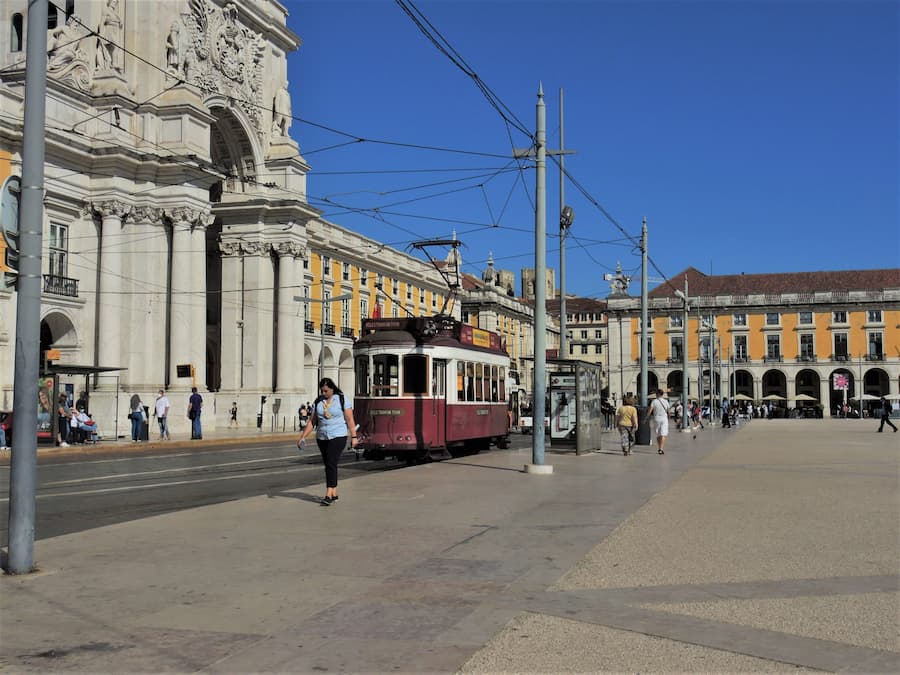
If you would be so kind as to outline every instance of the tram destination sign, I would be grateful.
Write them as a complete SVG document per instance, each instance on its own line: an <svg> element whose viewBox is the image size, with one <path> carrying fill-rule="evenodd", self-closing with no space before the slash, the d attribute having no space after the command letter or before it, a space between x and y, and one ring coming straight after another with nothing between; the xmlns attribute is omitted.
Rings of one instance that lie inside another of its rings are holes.
<svg viewBox="0 0 900 675"><path fill-rule="evenodd" d="M370 416L402 416L404 413L403 409L376 409L370 411Z"/></svg>

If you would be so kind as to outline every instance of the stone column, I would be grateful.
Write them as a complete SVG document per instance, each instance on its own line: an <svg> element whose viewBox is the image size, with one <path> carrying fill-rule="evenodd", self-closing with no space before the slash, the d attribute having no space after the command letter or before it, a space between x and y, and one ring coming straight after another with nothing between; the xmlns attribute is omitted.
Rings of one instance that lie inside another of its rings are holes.
<svg viewBox="0 0 900 675"><path fill-rule="evenodd" d="M298 379L302 372L297 366L298 362L296 356L298 351L302 357L302 337L298 347L296 336L302 336L302 325L299 325L300 303L294 301L294 296L301 295L299 283L297 279L297 258L301 249L296 243L282 242L275 245L275 249L279 257L278 285L279 289L277 347L277 392L294 392L298 386Z"/></svg>
<svg viewBox="0 0 900 675"><path fill-rule="evenodd" d="M829 378L827 376L823 378L820 376L819 398L819 402L824 408L823 417L832 417L832 408L831 403Z"/></svg>
<svg viewBox="0 0 900 675"><path fill-rule="evenodd" d="M242 270L244 262L240 241L222 241L219 246L222 258L221 345L221 371L223 391L239 391L242 386L241 370L243 362L243 325Z"/></svg>
<svg viewBox="0 0 900 675"><path fill-rule="evenodd" d="M116 300L117 294L122 289L122 220L130 211L131 207L123 202L116 200L109 200L92 204L92 209L101 219L98 302L97 313L98 347L97 366L112 367L122 366L125 353L122 343L122 315L121 308ZM105 380L100 380L101 387Z"/></svg>
<svg viewBox="0 0 900 675"><path fill-rule="evenodd" d="M132 292L122 302L122 316L127 317L128 325L123 334L123 339L127 345L126 353L129 381L134 385L143 387L143 391L151 391L164 384L165 345L165 327L168 244L165 229L161 226L162 212L152 207L138 206L131 211L126 219L129 242L127 253L128 285Z"/></svg>
<svg viewBox="0 0 900 675"><path fill-rule="evenodd" d="M205 351L206 335L205 296L206 292L205 227L199 223L200 212L184 208L178 208L170 212L169 216L173 223L172 252L170 355L170 381L173 389L191 388L191 380L177 377L177 365L190 363L194 368L196 386L205 387Z"/></svg>
<svg viewBox="0 0 900 675"><path fill-rule="evenodd" d="M205 389L207 384L206 369L207 347L207 318L206 295L207 291L206 244L206 234L207 226L205 218L201 216L193 224L190 235L191 258L190 271L190 292L188 298L188 311L192 322L190 347L189 352L191 361L195 368L195 380L199 389Z"/></svg>

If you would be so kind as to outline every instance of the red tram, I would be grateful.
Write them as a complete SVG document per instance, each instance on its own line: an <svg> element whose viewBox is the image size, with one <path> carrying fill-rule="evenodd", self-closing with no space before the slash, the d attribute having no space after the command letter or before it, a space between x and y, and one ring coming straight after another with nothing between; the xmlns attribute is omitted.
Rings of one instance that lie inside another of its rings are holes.
<svg viewBox="0 0 900 675"><path fill-rule="evenodd" d="M509 446L509 425L507 383L510 359L497 334L467 325L447 316L367 319L363 321L361 335L354 345L355 380L354 409L360 443L366 458L379 459L390 456L411 461L428 457L435 459L489 448L492 443L502 448Z"/></svg>

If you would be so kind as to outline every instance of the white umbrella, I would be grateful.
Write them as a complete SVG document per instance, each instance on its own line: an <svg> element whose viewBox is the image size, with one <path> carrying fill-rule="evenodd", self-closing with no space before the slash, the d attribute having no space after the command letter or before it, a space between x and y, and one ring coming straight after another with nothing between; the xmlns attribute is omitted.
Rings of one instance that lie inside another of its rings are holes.
<svg viewBox="0 0 900 675"><path fill-rule="evenodd" d="M851 401L874 401L879 400L879 397L868 394L864 394L859 397L851 397Z"/></svg>
<svg viewBox="0 0 900 675"><path fill-rule="evenodd" d="M886 399L892 401L900 401L900 394L890 394L885 396Z"/></svg>
<svg viewBox="0 0 900 675"><path fill-rule="evenodd" d="M762 398L762 400L769 401L783 401L787 400L786 398L776 394L771 394Z"/></svg>
<svg viewBox="0 0 900 675"><path fill-rule="evenodd" d="M736 395L735 394L734 399L738 401L753 401L752 397L746 395L741 393L740 393Z"/></svg>
<svg viewBox="0 0 900 675"><path fill-rule="evenodd" d="M814 397L804 394L800 394L796 396L791 400L800 401L815 401L819 400Z"/></svg>

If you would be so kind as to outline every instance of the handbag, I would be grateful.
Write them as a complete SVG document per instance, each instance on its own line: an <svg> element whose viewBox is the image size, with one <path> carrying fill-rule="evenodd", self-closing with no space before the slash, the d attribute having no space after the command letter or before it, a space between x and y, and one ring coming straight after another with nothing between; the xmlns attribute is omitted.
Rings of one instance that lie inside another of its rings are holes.
<svg viewBox="0 0 900 675"><path fill-rule="evenodd" d="M141 406L140 413L142 422L146 423L148 420L147 415L145 409Z"/></svg>

